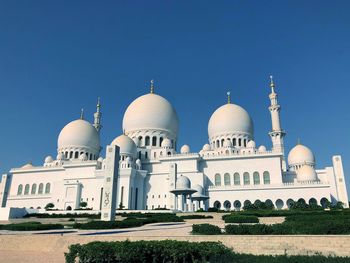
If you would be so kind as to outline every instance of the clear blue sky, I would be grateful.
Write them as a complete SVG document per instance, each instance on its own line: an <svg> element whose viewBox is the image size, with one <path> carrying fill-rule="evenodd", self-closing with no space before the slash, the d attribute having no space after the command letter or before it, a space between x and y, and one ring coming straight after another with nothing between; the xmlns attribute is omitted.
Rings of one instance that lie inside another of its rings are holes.
<svg viewBox="0 0 350 263"><path fill-rule="evenodd" d="M315 152L318 168L331 165L331 155L342 154L349 190L350 172L350 119L349 115L350 53L350 1L127 1L0 1L0 110L1 114L0 131L0 172L6 172L12 167L17 167L31 160L38 165L42 164L46 154L56 156L57 136L65 124L79 117L81 107L85 109L86 117L92 119L97 97L101 97L103 116L102 145L106 145L122 132L121 125L123 114L128 104L137 97L149 91L149 79L156 79L156 92L169 100L177 110L180 120L180 131L179 144L189 143L193 151L198 151L207 141L207 123L212 112L226 101L226 91L230 90L233 102L243 106L250 114L254 121L256 143L270 146L270 140L267 134L271 126L268 104L268 75L274 74L282 110L282 127L287 131L286 144L287 152L296 142L298 137Z"/></svg>

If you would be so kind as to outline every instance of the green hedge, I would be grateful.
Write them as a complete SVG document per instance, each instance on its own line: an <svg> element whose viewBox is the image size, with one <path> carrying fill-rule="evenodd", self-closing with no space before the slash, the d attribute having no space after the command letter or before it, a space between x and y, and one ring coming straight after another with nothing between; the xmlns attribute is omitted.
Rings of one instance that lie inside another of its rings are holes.
<svg viewBox="0 0 350 263"><path fill-rule="evenodd" d="M161 215L157 214L153 216L145 218L137 218L130 217L132 218L127 218L121 221L92 221L85 223L75 223L72 228L85 229L109 229L124 228L139 227L143 225L152 223L173 222L183 222L183 219L180 218L173 214L165 214Z"/></svg>
<svg viewBox="0 0 350 263"><path fill-rule="evenodd" d="M259 223L259 221L258 217L250 215L225 215L221 218L226 222L224 223Z"/></svg>
<svg viewBox="0 0 350 263"><path fill-rule="evenodd" d="M96 219L100 219L101 217L101 213L97 214L79 213L80 214L75 213L57 214L52 214L44 213L42 214L28 214L23 217L28 218L32 217L41 218L85 218Z"/></svg>
<svg viewBox="0 0 350 263"><path fill-rule="evenodd" d="M202 242L198 243L192 242L166 240L164 241L138 241L132 242L128 241L106 242L92 242L84 245L78 244L70 245L68 253L65 253L66 263L72 263L79 262L84 263L93 262L100 263L104 262L113 263L144 263L151 262L155 263L166 262L198 262L213 262L217 263L221 262L244 263L344 263L349 262L350 258L314 256L272 256L237 254L232 251L219 242Z"/></svg>
<svg viewBox="0 0 350 263"><path fill-rule="evenodd" d="M180 216L181 219L209 219L213 218L213 216L199 215L183 215L185 216Z"/></svg>
<svg viewBox="0 0 350 263"><path fill-rule="evenodd" d="M46 230L59 229L63 229L64 227L63 225L59 224L42 224L39 222L26 222L24 223L10 224L4 225L0 225L0 230L22 231L31 231Z"/></svg>
<svg viewBox="0 0 350 263"><path fill-rule="evenodd" d="M221 228L215 225L207 224L193 224L192 227L192 232L193 234L210 235L217 235L222 234Z"/></svg>

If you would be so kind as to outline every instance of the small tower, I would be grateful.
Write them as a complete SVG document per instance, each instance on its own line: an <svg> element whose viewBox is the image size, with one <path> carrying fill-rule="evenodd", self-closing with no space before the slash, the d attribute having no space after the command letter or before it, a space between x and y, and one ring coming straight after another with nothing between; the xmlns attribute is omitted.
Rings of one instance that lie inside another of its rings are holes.
<svg viewBox="0 0 350 263"><path fill-rule="evenodd" d="M102 127L101 122L101 118L102 114L100 110L101 106L100 103L100 99L98 96L98 100L96 108L96 112L94 114L94 122L93 126L95 127L98 132L100 132L100 131Z"/></svg>
<svg viewBox="0 0 350 263"><path fill-rule="evenodd" d="M269 110L271 114L272 127L272 131L269 134L271 138L272 142L272 151L282 153L283 157L282 166L283 170L286 171L286 165L284 153L284 136L286 135L285 131L281 128L280 119L280 111L281 107L278 103L277 97L278 97L277 93L275 91L275 86L272 75L271 77L270 75L270 84L271 92L269 95L270 100L271 104L269 107Z"/></svg>

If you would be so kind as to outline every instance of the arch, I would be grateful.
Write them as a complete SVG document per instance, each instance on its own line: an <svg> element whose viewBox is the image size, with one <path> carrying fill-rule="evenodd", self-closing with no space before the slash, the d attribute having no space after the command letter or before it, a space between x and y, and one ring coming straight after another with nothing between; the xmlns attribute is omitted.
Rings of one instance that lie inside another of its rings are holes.
<svg viewBox="0 0 350 263"><path fill-rule="evenodd" d="M227 211L231 209L231 202L227 200L226 200L223 205L225 209L226 211L227 209Z"/></svg>
<svg viewBox="0 0 350 263"><path fill-rule="evenodd" d="M219 201L215 201L213 205L215 208L220 209L221 207L221 203Z"/></svg>
<svg viewBox="0 0 350 263"><path fill-rule="evenodd" d="M71 206L67 206L66 209L67 210L69 211L73 209L72 208Z"/></svg>
<svg viewBox="0 0 350 263"><path fill-rule="evenodd" d="M154 159L155 159L157 155L155 151L154 153L154 157L153 155Z"/></svg>
<svg viewBox="0 0 350 263"><path fill-rule="evenodd" d="M286 203L288 208L291 208L295 203L296 202L292 199L288 199Z"/></svg>
<svg viewBox="0 0 350 263"><path fill-rule="evenodd" d="M36 194L37 185L35 184L33 184L31 190L31 194Z"/></svg>
<svg viewBox="0 0 350 263"><path fill-rule="evenodd" d="M244 146L245 148L247 145L247 140L245 139L243 140Z"/></svg>
<svg viewBox="0 0 350 263"><path fill-rule="evenodd" d="M170 156L171 154L170 150L168 153L167 151L167 155Z"/></svg>
<svg viewBox="0 0 350 263"><path fill-rule="evenodd" d="M45 194L49 194L51 189L49 188L51 188L51 184L49 183L47 183L45 187Z"/></svg>
<svg viewBox="0 0 350 263"><path fill-rule="evenodd" d="M302 204L306 204L306 203L305 199L301 198L299 198L297 202Z"/></svg>
<svg viewBox="0 0 350 263"><path fill-rule="evenodd" d="M275 203L276 208L280 210L281 209L283 208L284 204L284 203L281 199L277 199Z"/></svg>
<svg viewBox="0 0 350 263"><path fill-rule="evenodd" d="M215 186L221 186L221 175L219 174L215 174Z"/></svg>
<svg viewBox="0 0 350 263"><path fill-rule="evenodd" d="M142 143L144 142L142 141L143 137L141 136L139 136L138 139L139 143L139 147L140 146L144 145Z"/></svg>
<svg viewBox="0 0 350 263"><path fill-rule="evenodd" d="M224 145L225 139L221 139L221 147L225 146Z"/></svg>
<svg viewBox="0 0 350 263"><path fill-rule="evenodd" d="M263 178L264 184L270 184L270 173L268 171L264 171L263 174Z"/></svg>
<svg viewBox="0 0 350 263"><path fill-rule="evenodd" d="M145 146L149 146L150 144L150 138L151 137L147 136L145 138Z"/></svg>
<svg viewBox="0 0 350 263"><path fill-rule="evenodd" d="M163 141L163 137L160 137L159 140L159 145L160 147Z"/></svg>
<svg viewBox="0 0 350 263"><path fill-rule="evenodd" d="M258 208L260 208L262 204L261 200L257 199L256 201L255 199L254 206L256 206Z"/></svg>
<svg viewBox="0 0 350 263"><path fill-rule="evenodd" d="M23 190L23 186L21 183L19 186L18 184L17 195L22 195Z"/></svg>
<svg viewBox="0 0 350 263"><path fill-rule="evenodd" d="M237 201L234 201L233 206L234 204L234 208L237 212L238 211L240 210L242 205L240 201L239 200L235 200Z"/></svg>
<svg viewBox="0 0 350 263"><path fill-rule="evenodd" d="M328 208L330 204L330 202L327 198L323 197L320 201L320 203L323 209L324 208Z"/></svg>
<svg viewBox="0 0 350 263"><path fill-rule="evenodd" d="M216 142L216 147L219 148L220 146L220 141L218 139Z"/></svg>
<svg viewBox="0 0 350 263"><path fill-rule="evenodd" d="M273 204L272 200L268 199L265 201L265 205L267 209L273 209L274 208L274 204Z"/></svg>
<svg viewBox="0 0 350 263"><path fill-rule="evenodd" d="M242 139L240 137L238 140L238 146L242 146Z"/></svg>
<svg viewBox="0 0 350 263"><path fill-rule="evenodd" d="M26 184L24 190L24 195L28 195L30 190L30 185L28 184Z"/></svg>
<svg viewBox="0 0 350 263"><path fill-rule="evenodd" d="M64 155L65 155L65 159L69 158L68 157L68 151L66 151Z"/></svg>
<svg viewBox="0 0 350 263"><path fill-rule="evenodd" d="M43 191L44 187L43 183L40 183L39 186L38 190L38 194L43 194Z"/></svg>
<svg viewBox="0 0 350 263"><path fill-rule="evenodd" d="M318 205L317 200L314 198L310 198L309 201L309 205L314 207Z"/></svg>
<svg viewBox="0 0 350 263"><path fill-rule="evenodd" d="M158 137L154 136L152 138L152 146L157 146L157 138Z"/></svg>
<svg viewBox="0 0 350 263"><path fill-rule="evenodd" d="M73 158L73 151L70 151L69 158L69 159Z"/></svg>
<svg viewBox="0 0 350 263"><path fill-rule="evenodd" d="M260 183L260 176L258 172L254 172L253 175L253 179L254 185L259 185Z"/></svg>
<svg viewBox="0 0 350 263"><path fill-rule="evenodd" d="M235 146L236 146L237 142L236 138L233 138L232 141L232 145Z"/></svg>
<svg viewBox="0 0 350 263"><path fill-rule="evenodd" d="M141 161L142 154L140 150L138 153L138 157Z"/></svg>
<svg viewBox="0 0 350 263"><path fill-rule="evenodd" d="M249 200L245 200L243 204L245 208L246 208L252 205L251 201Z"/></svg>
<svg viewBox="0 0 350 263"><path fill-rule="evenodd" d="M240 174L236 172L235 174L234 172L234 185L240 185Z"/></svg>
<svg viewBox="0 0 350 263"><path fill-rule="evenodd" d="M226 173L224 175L224 185L231 185L230 176L230 174Z"/></svg>
<svg viewBox="0 0 350 263"><path fill-rule="evenodd" d="M250 183L250 176L248 172L244 172L243 177L244 185L249 185Z"/></svg>
<svg viewBox="0 0 350 263"><path fill-rule="evenodd" d="M148 159L148 152L145 152L145 159Z"/></svg>
<svg viewBox="0 0 350 263"><path fill-rule="evenodd" d="M92 160L93 157L91 153L90 154L89 160Z"/></svg>

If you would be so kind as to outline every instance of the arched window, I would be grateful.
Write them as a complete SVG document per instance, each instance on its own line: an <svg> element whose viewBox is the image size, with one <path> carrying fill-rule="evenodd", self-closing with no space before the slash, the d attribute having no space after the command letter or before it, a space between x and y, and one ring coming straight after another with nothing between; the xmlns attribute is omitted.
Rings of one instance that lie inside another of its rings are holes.
<svg viewBox="0 0 350 263"><path fill-rule="evenodd" d="M152 146L157 146L157 138L158 137L154 136L152 138Z"/></svg>
<svg viewBox="0 0 350 263"><path fill-rule="evenodd" d="M77 159L79 156L79 152L76 151L74 154L74 158Z"/></svg>
<svg viewBox="0 0 350 263"><path fill-rule="evenodd" d="M226 173L224 175L224 185L231 185L230 176L230 174Z"/></svg>
<svg viewBox="0 0 350 263"><path fill-rule="evenodd" d="M148 159L148 152L145 152L145 159Z"/></svg>
<svg viewBox="0 0 350 263"><path fill-rule="evenodd" d="M218 139L216 142L216 147L219 148L220 146L220 141Z"/></svg>
<svg viewBox="0 0 350 263"><path fill-rule="evenodd" d="M231 209L231 202L227 200L226 200L223 205L224 205L225 210L228 211Z"/></svg>
<svg viewBox="0 0 350 263"><path fill-rule="evenodd" d="M242 146L242 139L240 137L238 140L238 146Z"/></svg>
<svg viewBox="0 0 350 263"><path fill-rule="evenodd" d="M30 186L31 185L27 184L26 183L24 191L24 195L28 195L29 194Z"/></svg>
<svg viewBox="0 0 350 263"><path fill-rule="evenodd" d="M66 160L68 157L68 152L66 150L65 155Z"/></svg>
<svg viewBox="0 0 350 263"><path fill-rule="evenodd" d="M160 148L163 141L163 137L160 137L159 142L159 143Z"/></svg>
<svg viewBox="0 0 350 263"><path fill-rule="evenodd" d="M264 184L270 184L270 175L268 171L265 171L263 174L263 176Z"/></svg>
<svg viewBox="0 0 350 263"><path fill-rule="evenodd" d="M221 207L221 203L219 201L215 201L213 205L214 205L215 208L220 209Z"/></svg>
<svg viewBox="0 0 350 263"><path fill-rule="evenodd" d="M250 176L248 172L245 172L243 175L244 185L249 185L250 183Z"/></svg>
<svg viewBox="0 0 350 263"><path fill-rule="evenodd" d="M254 172L253 175L254 186L255 185L259 185L260 183L260 176L258 172Z"/></svg>
<svg viewBox="0 0 350 263"><path fill-rule="evenodd" d="M156 158L156 152L154 152L154 158Z"/></svg>
<svg viewBox="0 0 350 263"><path fill-rule="evenodd" d="M38 190L38 194L43 194L43 190L44 186L42 182L41 184L40 182Z"/></svg>
<svg viewBox="0 0 350 263"><path fill-rule="evenodd" d="M221 178L220 174L215 174L215 186L221 186Z"/></svg>
<svg viewBox="0 0 350 263"><path fill-rule="evenodd" d="M149 146L150 144L150 138L151 137L147 136L145 138L145 146Z"/></svg>
<svg viewBox="0 0 350 263"><path fill-rule="evenodd" d="M221 139L221 147L225 146L224 145L225 139Z"/></svg>
<svg viewBox="0 0 350 263"><path fill-rule="evenodd" d="M47 183L45 187L45 194L49 194L50 192L50 185L51 187L50 183Z"/></svg>
<svg viewBox="0 0 350 263"><path fill-rule="evenodd" d="M284 203L281 199L277 199L275 203L277 209L282 209L284 205Z"/></svg>
<svg viewBox="0 0 350 263"><path fill-rule="evenodd" d="M139 145L140 146L142 146L142 141L143 137L141 136L138 137Z"/></svg>
<svg viewBox="0 0 350 263"><path fill-rule="evenodd" d="M236 138L233 138L232 140L233 144L232 142L233 146L236 146Z"/></svg>
<svg viewBox="0 0 350 263"><path fill-rule="evenodd" d="M71 151L69 157L70 159L73 158L73 151Z"/></svg>
<svg viewBox="0 0 350 263"><path fill-rule="evenodd" d="M23 185L21 184L18 186L17 195L22 195L23 189Z"/></svg>
<svg viewBox="0 0 350 263"><path fill-rule="evenodd" d="M240 185L240 174L238 173L234 173L234 185Z"/></svg>
<svg viewBox="0 0 350 263"><path fill-rule="evenodd" d="M31 194L36 194L37 185L35 184L32 185Z"/></svg>

